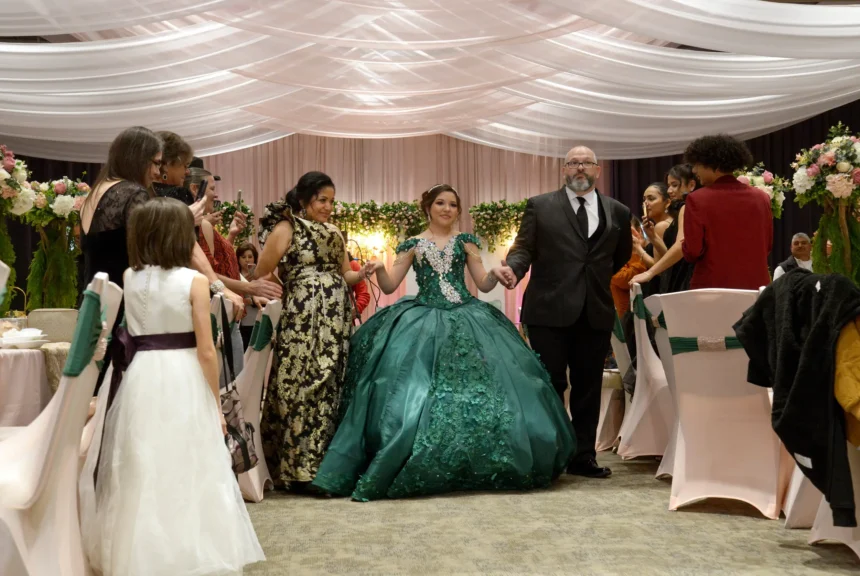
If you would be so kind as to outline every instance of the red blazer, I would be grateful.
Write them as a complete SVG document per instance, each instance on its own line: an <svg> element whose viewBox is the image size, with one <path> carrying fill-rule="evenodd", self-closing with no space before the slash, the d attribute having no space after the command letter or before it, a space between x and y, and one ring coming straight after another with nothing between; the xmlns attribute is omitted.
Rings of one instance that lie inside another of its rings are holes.
<svg viewBox="0 0 860 576"><path fill-rule="evenodd" d="M762 191L739 182L733 176L723 176L710 186L697 190L687 196L684 220L683 254L687 261L695 263L690 289L713 288L746 289L755 290L770 283L767 259L773 245L773 220L768 196Z"/></svg>
<svg viewBox="0 0 860 576"><path fill-rule="evenodd" d="M370 301L370 296L367 285L365 281L361 281L352 286L356 304L356 313L360 316ZM351 269L357 272L361 270L361 266L358 261L352 260L350 264Z"/></svg>

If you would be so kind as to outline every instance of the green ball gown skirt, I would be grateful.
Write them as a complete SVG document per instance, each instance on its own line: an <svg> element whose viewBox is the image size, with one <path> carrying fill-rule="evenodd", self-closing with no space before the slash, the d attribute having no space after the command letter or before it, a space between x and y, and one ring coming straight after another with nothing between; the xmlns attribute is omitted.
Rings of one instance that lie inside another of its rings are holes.
<svg viewBox="0 0 860 576"><path fill-rule="evenodd" d="M463 282L467 244L479 244L475 236L463 234L453 237L442 251L428 240L414 238L398 246L398 253L411 252L420 290L418 297L407 297L373 315L353 336L341 409L341 421L312 485L322 491L363 501L469 490L525 490L547 486L562 473L577 447L571 421L551 384L548 373L508 319L494 307L471 296Z"/></svg>

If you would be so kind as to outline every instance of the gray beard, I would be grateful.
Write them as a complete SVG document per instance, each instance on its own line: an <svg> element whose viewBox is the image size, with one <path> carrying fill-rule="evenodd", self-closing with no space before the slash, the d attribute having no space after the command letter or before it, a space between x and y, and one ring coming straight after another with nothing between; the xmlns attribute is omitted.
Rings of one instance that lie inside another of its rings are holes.
<svg viewBox="0 0 860 576"><path fill-rule="evenodd" d="M585 179L577 179L573 176L566 176L566 184L569 188L575 192L583 192L587 191L594 186L594 179L587 175L585 175Z"/></svg>

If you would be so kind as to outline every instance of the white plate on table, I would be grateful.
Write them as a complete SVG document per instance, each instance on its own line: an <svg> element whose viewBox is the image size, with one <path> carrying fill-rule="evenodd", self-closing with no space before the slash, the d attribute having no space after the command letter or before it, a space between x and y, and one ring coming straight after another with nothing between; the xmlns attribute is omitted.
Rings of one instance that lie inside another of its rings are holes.
<svg viewBox="0 0 860 576"><path fill-rule="evenodd" d="M0 340L0 347L7 349L15 348L20 349L34 349L39 348L45 344L49 343L49 340L14 340L12 341Z"/></svg>

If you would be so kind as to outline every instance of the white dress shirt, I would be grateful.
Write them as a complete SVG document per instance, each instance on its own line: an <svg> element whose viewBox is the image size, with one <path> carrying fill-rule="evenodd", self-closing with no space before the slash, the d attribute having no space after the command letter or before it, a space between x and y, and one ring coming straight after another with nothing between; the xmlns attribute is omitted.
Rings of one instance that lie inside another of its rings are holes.
<svg viewBox="0 0 860 576"><path fill-rule="evenodd" d="M799 267L807 270L812 271L812 259L804 261L794 258ZM774 281L784 275L785 273L781 266L778 266L774 272L773 280Z"/></svg>
<svg viewBox="0 0 860 576"><path fill-rule="evenodd" d="M592 237L599 225L599 210L597 192L593 190L584 195L579 196L572 190L566 186L567 195L575 213L580 209L580 201L576 198L581 197L586 200L584 206L587 212L588 220L588 237Z"/></svg>

